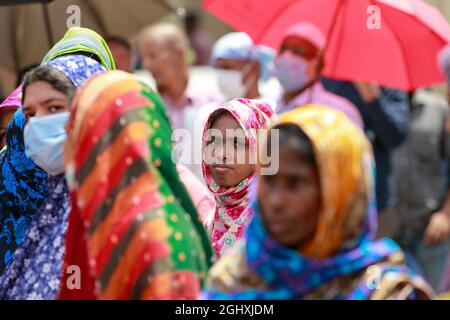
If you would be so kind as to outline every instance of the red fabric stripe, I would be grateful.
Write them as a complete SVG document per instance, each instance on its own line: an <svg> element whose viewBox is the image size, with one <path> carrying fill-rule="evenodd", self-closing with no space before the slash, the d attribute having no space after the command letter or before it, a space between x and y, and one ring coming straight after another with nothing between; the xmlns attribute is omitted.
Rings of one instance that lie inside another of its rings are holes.
<svg viewBox="0 0 450 320"><path fill-rule="evenodd" d="M153 208L156 208L163 200L158 196L156 192L148 192L141 195L136 195L141 197L140 202L138 205L131 203L131 206L126 209L120 216L120 220L118 221L112 226L111 231L117 238L117 243L113 244L109 239L101 249L97 257L97 264L99 272L99 276L102 273L104 268L110 259L112 253L114 249L123 238L128 230L132 225L135 221L137 216L142 213L144 213ZM127 252L125 250L123 253Z"/></svg>
<svg viewBox="0 0 450 320"><path fill-rule="evenodd" d="M118 298L122 300L131 298L133 288L141 275L145 270L145 268L153 263L158 259L170 256L170 249L167 242L165 242L158 240L149 241L138 256L138 257L134 264L130 274L130 280L124 288ZM150 260L148 261L145 260L146 254L150 254Z"/></svg>
<svg viewBox="0 0 450 320"><path fill-rule="evenodd" d="M66 238L65 253L62 278L59 295L58 299L63 300L90 300L98 298L95 293L95 277L91 274L88 261L87 244L85 236L85 228L79 211L76 205L76 195L72 193L72 210L69 217L69 226ZM67 267L71 265L79 266L81 275L81 289L69 289L67 285L68 277L72 275L67 273Z"/></svg>
<svg viewBox="0 0 450 320"><path fill-rule="evenodd" d="M127 169L137 160L145 157L149 155L148 141L137 141L133 143L133 148L130 148L125 152L126 156L121 158L114 167L113 166L106 177L107 181L104 185L100 181L95 189L96 194L89 203L85 204L84 211L84 218L90 220L93 218L93 214L100 205L105 202L107 195L111 193L117 186L123 177ZM128 157L132 161L131 165L126 164Z"/></svg>
<svg viewBox="0 0 450 320"><path fill-rule="evenodd" d="M78 170L84 163L90 154L93 148L97 142L94 143L93 137L97 137L99 139L108 131L111 126L123 116L126 111L139 107L147 105L149 103L140 95L139 91L131 91L117 97L109 104L91 127L89 131L81 133L85 136L78 144L79 148L76 153L77 154L76 161L76 170ZM116 99L120 99L125 102L120 107L116 105Z"/></svg>

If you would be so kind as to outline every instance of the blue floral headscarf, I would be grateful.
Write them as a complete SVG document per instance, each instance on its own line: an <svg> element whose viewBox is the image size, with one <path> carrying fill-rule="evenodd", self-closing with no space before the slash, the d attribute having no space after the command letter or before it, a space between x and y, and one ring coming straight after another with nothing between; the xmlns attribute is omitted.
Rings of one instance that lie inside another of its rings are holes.
<svg viewBox="0 0 450 320"><path fill-rule="evenodd" d="M29 158L25 154L23 131L26 123L26 119L21 108L15 113L13 121L9 125L7 131L7 149L0 154L0 275L4 271L6 266L10 263L16 248L22 244L27 233L30 224L39 206L48 195L47 176L46 172L41 169ZM93 75L106 70L100 63L86 56L73 54L57 57L46 64L59 70L77 87Z"/></svg>
<svg viewBox="0 0 450 320"><path fill-rule="evenodd" d="M30 158L26 157L24 150L24 143L23 132L26 120L21 108L15 114L13 120L9 125L7 129L7 148L0 156L0 268L0 272L3 272L5 266L9 263L16 248L21 245L28 229L29 224L37 208L41 202L47 195L47 174L34 163Z"/></svg>

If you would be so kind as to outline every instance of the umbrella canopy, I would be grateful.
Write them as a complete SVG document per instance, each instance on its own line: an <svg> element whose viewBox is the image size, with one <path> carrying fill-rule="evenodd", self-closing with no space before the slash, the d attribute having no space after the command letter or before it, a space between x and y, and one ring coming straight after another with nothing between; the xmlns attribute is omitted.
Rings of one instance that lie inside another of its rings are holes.
<svg viewBox="0 0 450 320"><path fill-rule="evenodd" d="M74 4L80 8L81 26L93 29L104 36L113 35L127 38L136 34L142 27L159 19L172 12L171 6L164 0L54 0L47 4L48 0L33 1L27 0L18 1L0 0L0 42L2 46L0 53L0 67L16 71L33 64L39 63L45 54L55 42L63 36L68 27L67 22L74 12L67 9ZM18 4L16 5L3 6L6 4Z"/></svg>
<svg viewBox="0 0 450 320"><path fill-rule="evenodd" d="M450 41L450 26L437 9L419 0L242 0L204 0L204 8L238 30L245 31L258 43L267 45L277 49L287 28L299 21L309 21L315 23L327 37L324 75L336 79L372 82L405 90L411 90L445 81L438 67L436 55L441 48ZM372 22L378 18L379 24Z"/></svg>

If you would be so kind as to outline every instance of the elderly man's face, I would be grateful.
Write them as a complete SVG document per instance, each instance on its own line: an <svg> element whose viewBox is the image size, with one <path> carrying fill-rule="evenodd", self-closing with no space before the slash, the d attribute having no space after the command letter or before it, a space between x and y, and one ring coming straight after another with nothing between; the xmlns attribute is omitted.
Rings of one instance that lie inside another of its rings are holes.
<svg viewBox="0 0 450 320"><path fill-rule="evenodd" d="M141 58L143 67L147 70L151 72L158 86L167 86L173 78L178 76L180 73L180 69L182 66L183 58L182 50L174 47L166 40L161 37L148 35L145 39L142 39L139 45L139 51Z"/></svg>

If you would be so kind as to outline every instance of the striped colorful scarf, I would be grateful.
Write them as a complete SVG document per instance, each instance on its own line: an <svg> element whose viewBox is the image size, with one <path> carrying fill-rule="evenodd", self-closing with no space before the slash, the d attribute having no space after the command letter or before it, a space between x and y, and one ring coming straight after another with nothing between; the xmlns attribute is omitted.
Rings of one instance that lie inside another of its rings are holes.
<svg viewBox="0 0 450 320"><path fill-rule="evenodd" d="M120 71L115 71L92 79L80 92L74 103L74 109L69 126L70 163L67 168L68 182L71 189L72 204L66 249L65 268L74 265L80 266L82 276L80 290L70 290L65 284L71 275L66 273L62 283L61 299L195 299L210 264L211 253L206 234L198 219L195 209L183 185L179 180L175 165L170 157L170 128L163 104L157 95L134 76Z"/></svg>

